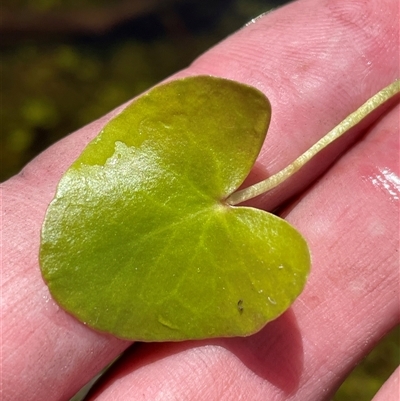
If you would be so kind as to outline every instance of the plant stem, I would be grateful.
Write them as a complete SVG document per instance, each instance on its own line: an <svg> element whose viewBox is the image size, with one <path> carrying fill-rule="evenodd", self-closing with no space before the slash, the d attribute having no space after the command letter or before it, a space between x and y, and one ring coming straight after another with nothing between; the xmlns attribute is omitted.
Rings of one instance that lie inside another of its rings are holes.
<svg viewBox="0 0 400 401"><path fill-rule="evenodd" d="M388 86L383 89L369 99L359 108L348 116L334 128L310 148L284 169L268 178L267 179L231 194L225 201L230 205L236 205L262 194L274 188L289 178L295 173L323 149L341 136L357 124L372 112L391 98L400 92L400 80L396 80Z"/></svg>

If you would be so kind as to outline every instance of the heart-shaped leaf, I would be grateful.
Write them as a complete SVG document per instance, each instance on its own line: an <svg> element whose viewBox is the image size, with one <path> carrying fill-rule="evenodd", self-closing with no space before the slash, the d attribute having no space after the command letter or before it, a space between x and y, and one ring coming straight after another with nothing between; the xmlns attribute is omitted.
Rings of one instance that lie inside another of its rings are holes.
<svg viewBox="0 0 400 401"><path fill-rule="evenodd" d="M307 245L301 235L283 219L255 208L230 206L223 201L243 182L252 167L264 140L270 117L269 101L258 90L232 81L205 76L177 80L157 87L135 101L109 123L86 148L61 179L54 199L49 206L43 226L40 259L42 273L53 296L61 306L89 326L127 339L147 341L181 340L222 336L242 336L252 334L285 311L302 290L308 273L310 261Z"/></svg>

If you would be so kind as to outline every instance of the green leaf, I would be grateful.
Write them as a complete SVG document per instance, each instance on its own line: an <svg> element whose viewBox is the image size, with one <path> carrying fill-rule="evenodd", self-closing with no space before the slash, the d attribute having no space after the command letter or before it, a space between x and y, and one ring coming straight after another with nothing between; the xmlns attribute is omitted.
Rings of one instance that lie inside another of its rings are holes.
<svg viewBox="0 0 400 401"><path fill-rule="evenodd" d="M147 341L181 340L213 337L250 335L284 312L302 290L309 270L310 258L306 242L297 231L281 218L254 208L230 206L224 201L244 180L253 165L263 143L270 119L270 105L265 96L256 89L232 81L205 76L199 76L178 80L156 87L135 101L109 123L86 148L61 179L54 199L49 206L43 226L40 259L42 273L54 298L65 309L89 326L127 339Z"/></svg>

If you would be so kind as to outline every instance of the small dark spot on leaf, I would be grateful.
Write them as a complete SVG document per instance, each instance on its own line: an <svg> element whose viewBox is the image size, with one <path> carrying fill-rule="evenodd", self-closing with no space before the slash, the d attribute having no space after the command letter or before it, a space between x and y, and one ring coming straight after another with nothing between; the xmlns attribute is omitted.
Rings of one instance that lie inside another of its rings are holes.
<svg viewBox="0 0 400 401"><path fill-rule="evenodd" d="M240 314L244 313L243 312L243 301L244 300L240 299L237 304L237 307Z"/></svg>

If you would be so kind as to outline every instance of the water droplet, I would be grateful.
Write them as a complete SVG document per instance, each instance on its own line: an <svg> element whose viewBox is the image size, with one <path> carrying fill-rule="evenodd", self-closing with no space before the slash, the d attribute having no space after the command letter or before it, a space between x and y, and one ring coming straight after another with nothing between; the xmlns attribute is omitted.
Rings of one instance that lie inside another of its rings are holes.
<svg viewBox="0 0 400 401"><path fill-rule="evenodd" d="M43 295L42 298L44 299L45 303L48 303L50 299L50 296L48 295Z"/></svg>
<svg viewBox="0 0 400 401"><path fill-rule="evenodd" d="M270 303L274 305L276 305L276 301L272 298L268 296L267 298Z"/></svg>
<svg viewBox="0 0 400 401"><path fill-rule="evenodd" d="M384 169L380 169L380 173L370 177L371 181L374 186L382 189L386 191L392 199L390 200L398 201L400 196L400 179L398 175L390 170L386 168Z"/></svg>

